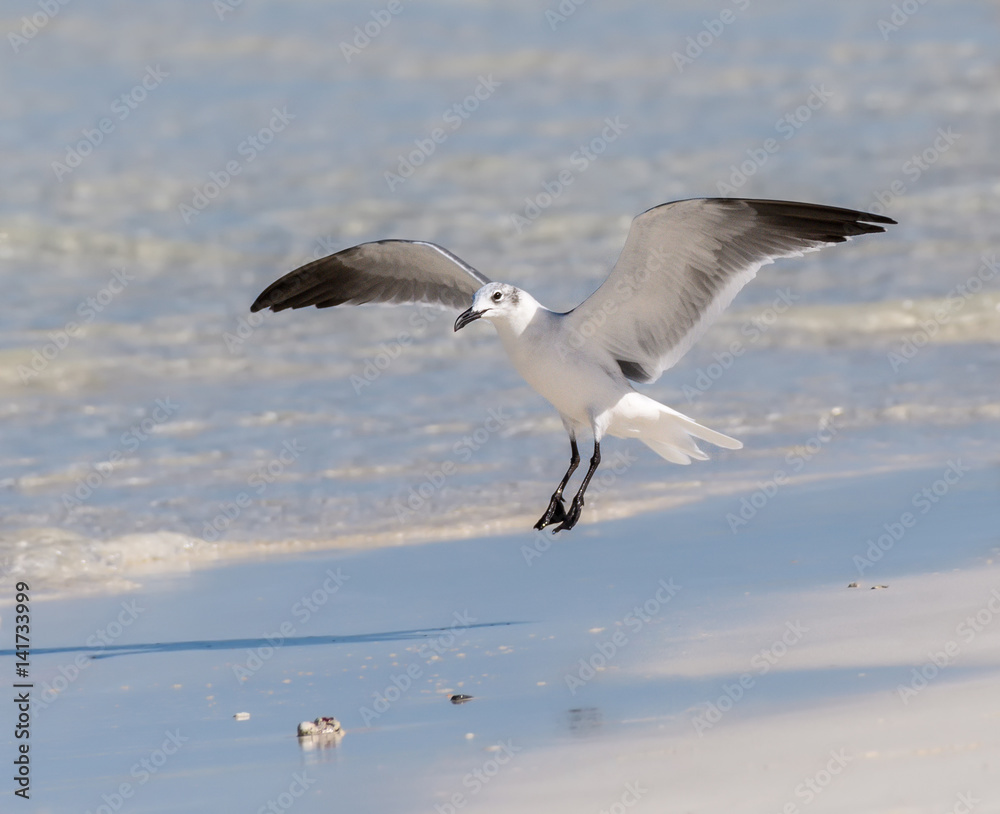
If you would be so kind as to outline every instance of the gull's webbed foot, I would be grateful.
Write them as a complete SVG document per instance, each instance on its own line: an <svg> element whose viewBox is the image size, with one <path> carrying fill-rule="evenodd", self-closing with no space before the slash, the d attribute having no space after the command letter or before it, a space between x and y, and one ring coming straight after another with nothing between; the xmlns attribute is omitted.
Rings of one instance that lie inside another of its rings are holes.
<svg viewBox="0 0 1000 814"><path fill-rule="evenodd" d="M564 517L563 521L558 527L553 530L553 533L558 533L559 531L572 529L576 524L580 518L584 504L583 498L579 495L573 499L568 512L564 513Z"/></svg>
<svg viewBox="0 0 1000 814"><path fill-rule="evenodd" d="M554 494L546 511L534 526L535 529L540 530L551 524L560 522L565 520L567 516L565 510L564 501L561 495Z"/></svg>

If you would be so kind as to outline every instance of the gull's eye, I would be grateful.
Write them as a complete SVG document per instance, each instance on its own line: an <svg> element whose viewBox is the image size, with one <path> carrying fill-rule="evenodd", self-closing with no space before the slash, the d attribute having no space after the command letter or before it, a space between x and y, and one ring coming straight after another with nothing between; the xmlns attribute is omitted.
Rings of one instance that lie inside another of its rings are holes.
<svg viewBox="0 0 1000 814"><path fill-rule="evenodd" d="M503 295L501 291L495 291L492 295L492 299L494 302L498 302L502 299Z"/></svg>

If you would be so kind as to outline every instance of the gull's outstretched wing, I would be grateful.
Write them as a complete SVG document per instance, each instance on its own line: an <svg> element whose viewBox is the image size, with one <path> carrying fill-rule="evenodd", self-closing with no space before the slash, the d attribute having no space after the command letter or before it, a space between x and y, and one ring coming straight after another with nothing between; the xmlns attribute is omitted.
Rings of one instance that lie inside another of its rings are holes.
<svg viewBox="0 0 1000 814"><path fill-rule="evenodd" d="M252 313L268 308L274 311L311 306L322 308L343 304L359 304L371 302L433 302L456 308L466 308L479 288L490 282L488 278L442 247L427 242L399 240L385 240L361 244L307 264L285 275L266 288L251 306Z"/></svg>
<svg viewBox="0 0 1000 814"><path fill-rule="evenodd" d="M764 264L848 240L851 236L885 231L879 224L895 224L889 217L821 205L780 201L714 198L682 200L657 206L634 218L626 242L611 274L596 292L565 317L571 340L595 342L610 350L625 376L637 382L652 382L682 357Z"/></svg>

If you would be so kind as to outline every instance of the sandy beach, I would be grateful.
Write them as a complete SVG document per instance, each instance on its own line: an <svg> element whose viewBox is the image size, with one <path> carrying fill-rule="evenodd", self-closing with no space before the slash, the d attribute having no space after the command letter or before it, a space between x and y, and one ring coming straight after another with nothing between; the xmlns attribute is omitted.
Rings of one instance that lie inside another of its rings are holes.
<svg viewBox="0 0 1000 814"><path fill-rule="evenodd" d="M724 524L732 499L589 526L546 547L535 533L234 565L149 581L140 593L38 603L34 623L57 652L35 652L34 795L40 811L329 811L510 811L724 810L748 805L758 811L963 811L962 802L991 811L1000 760L995 689L1000 669L1000 586L996 571L996 469L971 469L921 512L944 467L813 486L790 485L756 521L735 535ZM347 734L333 746L296 738L297 723L323 715L338 717ZM915 520L894 539L893 526L907 513ZM839 504L856 507L850 519L836 517ZM474 696L462 706L448 701L454 693Z"/></svg>

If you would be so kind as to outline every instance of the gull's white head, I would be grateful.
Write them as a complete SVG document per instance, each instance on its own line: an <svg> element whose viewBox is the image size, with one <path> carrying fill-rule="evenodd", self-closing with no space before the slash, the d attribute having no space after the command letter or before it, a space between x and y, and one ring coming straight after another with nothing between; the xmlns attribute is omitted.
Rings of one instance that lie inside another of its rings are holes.
<svg viewBox="0 0 1000 814"><path fill-rule="evenodd" d="M454 325L455 331L482 317L498 324L516 322L526 311L533 312L535 304L533 299L523 291L511 285L497 282L490 282L476 292L471 307L459 315Z"/></svg>

